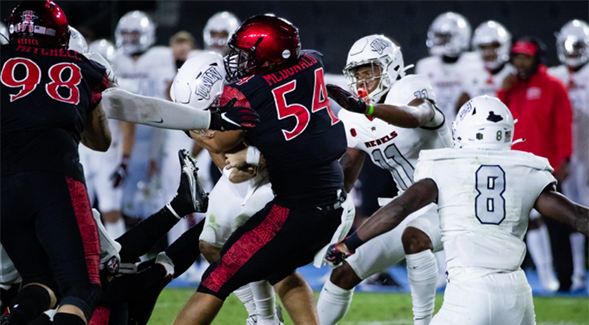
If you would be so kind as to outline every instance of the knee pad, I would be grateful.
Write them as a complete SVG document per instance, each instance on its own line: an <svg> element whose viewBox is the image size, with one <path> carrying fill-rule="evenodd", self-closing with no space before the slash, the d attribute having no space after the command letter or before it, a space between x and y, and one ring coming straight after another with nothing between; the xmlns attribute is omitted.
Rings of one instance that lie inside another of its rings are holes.
<svg viewBox="0 0 589 325"><path fill-rule="evenodd" d="M84 313L86 320L90 320L94 310L99 302L101 295L101 286L96 284L91 284L84 289L77 288L76 292L72 295L67 295L61 300L60 305L72 305L80 309Z"/></svg>

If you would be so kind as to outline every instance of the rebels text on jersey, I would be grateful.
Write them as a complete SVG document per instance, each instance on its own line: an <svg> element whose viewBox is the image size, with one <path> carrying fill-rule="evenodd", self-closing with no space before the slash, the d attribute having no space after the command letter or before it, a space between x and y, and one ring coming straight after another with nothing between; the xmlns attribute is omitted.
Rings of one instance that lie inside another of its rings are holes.
<svg viewBox="0 0 589 325"><path fill-rule="evenodd" d="M1 77L1 124L2 176L27 171L51 171L61 173L79 180L84 181L82 167L79 162L78 147L86 118L101 100L101 93L107 86L105 68L72 50L49 49L10 44L2 46L1 60L2 64Z"/></svg>
<svg viewBox="0 0 589 325"><path fill-rule="evenodd" d="M348 147L363 151L369 155L375 165L379 166L383 169L390 171L399 189L405 191L413 182L413 172L420 151L426 149L434 149L451 147L452 142L449 128L443 114L436 107L434 116L431 121L422 127L416 128L403 128L392 125L380 119L374 119L344 110L339 111L339 116L345 125ZM416 99L422 98L435 102L436 98L429 82L424 76L416 75L408 75L395 82L387 94L384 104L399 105L406 105Z"/></svg>
<svg viewBox="0 0 589 325"><path fill-rule="evenodd" d="M223 105L233 98L237 98L236 106L252 107L259 114L261 123L255 128L246 132L246 137L249 143L257 147L264 156L274 192L278 197L299 199L329 192L343 187L343 174L338 160L346 150L346 141L343 126L330 107L325 86L323 66L320 53L313 51L302 51L300 58L288 68L270 73L247 77L225 87L221 103Z"/></svg>

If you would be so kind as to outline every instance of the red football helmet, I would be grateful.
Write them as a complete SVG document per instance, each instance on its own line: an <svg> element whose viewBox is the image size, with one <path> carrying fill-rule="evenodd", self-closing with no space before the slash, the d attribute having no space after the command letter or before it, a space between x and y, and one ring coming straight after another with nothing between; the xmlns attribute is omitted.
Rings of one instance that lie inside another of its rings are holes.
<svg viewBox="0 0 589 325"><path fill-rule="evenodd" d="M23 1L15 7L7 21L9 30L9 39L12 42L18 39L36 39L41 43L36 45L33 41L29 45L46 46L56 48L67 49L70 35L68 27L68 22L65 14L60 7L50 0L44 1Z"/></svg>
<svg viewBox="0 0 589 325"><path fill-rule="evenodd" d="M301 46L298 30L294 25L284 19L271 15L259 15L247 19L237 30L232 36L229 42L230 52L225 59L225 65L228 75L228 79L233 80L251 74L261 74L279 69L286 63L298 58L300 52Z"/></svg>

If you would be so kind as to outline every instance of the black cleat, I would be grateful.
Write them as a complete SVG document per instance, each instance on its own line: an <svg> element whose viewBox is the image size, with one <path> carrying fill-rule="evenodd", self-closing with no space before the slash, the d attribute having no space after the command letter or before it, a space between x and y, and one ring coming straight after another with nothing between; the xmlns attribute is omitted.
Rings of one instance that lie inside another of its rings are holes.
<svg viewBox="0 0 589 325"><path fill-rule="evenodd" d="M198 179L198 169L194 160L186 149L181 149L178 153L181 169L181 180L177 192L176 198L185 203L187 210L190 210L186 214L197 212L206 212L208 205L208 194L203 189Z"/></svg>

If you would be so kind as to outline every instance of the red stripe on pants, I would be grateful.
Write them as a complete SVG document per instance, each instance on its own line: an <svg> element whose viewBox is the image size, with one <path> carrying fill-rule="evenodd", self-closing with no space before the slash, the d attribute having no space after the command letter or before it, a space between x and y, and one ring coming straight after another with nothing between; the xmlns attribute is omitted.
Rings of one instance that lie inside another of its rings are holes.
<svg viewBox="0 0 589 325"><path fill-rule="evenodd" d="M109 323L110 313L110 309L106 307L100 306L96 308L96 309L92 315L92 317L89 322L88 325L108 325Z"/></svg>
<svg viewBox="0 0 589 325"><path fill-rule="evenodd" d="M202 285L210 290L214 292L218 292L224 284L228 282L235 273L259 250L272 240L285 222L289 214L290 210L284 207L274 205L267 216L262 223L252 230L246 233L235 242L223 256L219 265L216 269L212 271L208 278L203 281Z"/></svg>
<svg viewBox="0 0 589 325"><path fill-rule="evenodd" d="M79 228L84 247L86 261L89 279L92 284L100 284L99 274L100 260L100 245L98 231L96 223L93 217L86 188L84 184L81 182L72 178L66 177L72 204Z"/></svg>

